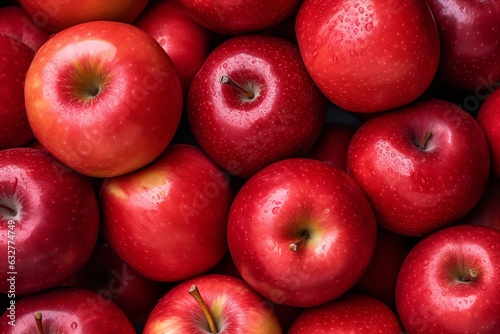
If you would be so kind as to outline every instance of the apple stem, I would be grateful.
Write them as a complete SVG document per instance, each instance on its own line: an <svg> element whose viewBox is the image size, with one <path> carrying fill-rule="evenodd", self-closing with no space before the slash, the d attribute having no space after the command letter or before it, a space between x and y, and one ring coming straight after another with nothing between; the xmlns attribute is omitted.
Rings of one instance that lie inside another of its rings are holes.
<svg viewBox="0 0 500 334"><path fill-rule="evenodd" d="M40 311L36 311L34 315L36 321L36 325L38 330L38 334L44 334L44 332L42 324L42 313Z"/></svg>
<svg viewBox="0 0 500 334"><path fill-rule="evenodd" d="M251 100L256 96L253 92L239 84L227 75L223 75L220 77L220 81L222 84L226 84L236 89L237 90L247 98Z"/></svg>
<svg viewBox="0 0 500 334"><path fill-rule="evenodd" d="M189 292L195 299L198 303L201 309L207 320L210 330L212 334L216 334L218 333L213 317L207 305L204 301L196 285L192 285L189 291Z"/></svg>
<svg viewBox="0 0 500 334"><path fill-rule="evenodd" d="M6 213L12 216L15 216L17 214L16 210L13 209L6 205L0 203L0 211L2 211L2 210L6 212L8 212Z"/></svg>
<svg viewBox="0 0 500 334"><path fill-rule="evenodd" d="M427 142L430 137L431 137L432 133L433 132L427 131L429 132L426 132L423 138L421 138L419 145L419 149L424 150L426 147Z"/></svg>
<svg viewBox="0 0 500 334"><path fill-rule="evenodd" d="M471 269L470 269L467 274L464 275L461 279L462 282L469 282L474 280L477 276L477 272L475 270Z"/></svg>
<svg viewBox="0 0 500 334"><path fill-rule="evenodd" d="M297 241L292 243L289 247L291 251L296 252L297 252L300 247L304 242L306 240L310 238L310 236L308 233L304 232L302 235L302 237Z"/></svg>

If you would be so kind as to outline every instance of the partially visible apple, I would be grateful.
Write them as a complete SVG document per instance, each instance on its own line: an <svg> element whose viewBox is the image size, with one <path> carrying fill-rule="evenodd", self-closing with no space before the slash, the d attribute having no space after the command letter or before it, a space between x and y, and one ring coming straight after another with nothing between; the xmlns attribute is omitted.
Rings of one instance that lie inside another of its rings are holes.
<svg viewBox="0 0 500 334"><path fill-rule="evenodd" d="M18 39L30 47L35 52L49 39L50 33L43 28L36 25L32 20L32 19L20 5L12 5L6 7L0 8L0 32L9 35Z"/></svg>
<svg viewBox="0 0 500 334"><path fill-rule="evenodd" d="M266 167L250 178L237 193L232 205L228 220L228 239L229 249L235 264L243 279L261 295L275 303L298 307L312 307L335 299L351 288L362 275L368 266L374 252L376 237L376 226L374 214L365 196L354 180L345 172L324 162L312 159L295 158L278 161Z"/></svg>
<svg viewBox="0 0 500 334"><path fill-rule="evenodd" d="M182 88L173 63L157 41L141 29L129 24L109 21L94 21L73 26L53 36L36 53L26 76L25 92L26 110L31 127L38 141L61 162L80 173L96 177L109 177L127 173L144 166L157 158L169 144L178 127L182 111Z"/></svg>
<svg viewBox="0 0 500 334"><path fill-rule="evenodd" d="M272 304L265 300L253 290L243 281L231 276L211 274L212 275L202 275L180 283L169 291L158 303L151 313L142 334L176 334L180 333L201 334L207 333L230 334L236 333L255 334L281 334L282 330L279 322L273 312Z"/></svg>
<svg viewBox="0 0 500 334"><path fill-rule="evenodd" d="M398 313L404 328L409 333L498 333L500 329L500 286L497 279L500 274L500 231L490 227L470 225L457 225L439 230L426 237L415 246L404 261L399 274L396 289L396 302Z"/></svg>
<svg viewBox="0 0 500 334"><path fill-rule="evenodd" d="M67 168L47 153L33 148L12 148L0 151L0 248L5 251L0 252L0 292L5 293L12 291L17 295L25 295L54 287L62 283L79 270L88 259L96 242L99 226L99 208L95 192L87 178Z"/></svg>
<svg viewBox="0 0 500 334"><path fill-rule="evenodd" d="M377 217L377 224L393 232L410 236L422 236L454 223L465 216L479 200L485 188L490 168L490 158L486 138L479 124L472 116L456 105L444 100L431 99L418 102L393 111L381 114L365 122L357 131L351 141L348 149L347 166L349 174L358 182L371 203Z"/></svg>
<svg viewBox="0 0 500 334"><path fill-rule="evenodd" d="M500 230L500 179L493 176L491 176L487 183L486 187L479 201L473 208L460 222L464 224L469 224L489 226Z"/></svg>
<svg viewBox="0 0 500 334"><path fill-rule="evenodd" d="M489 146L491 158L491 165L492 173L500 180L500 89L496 89L489 95L481 106L477 115L477 120L484 132Z"/></svg>

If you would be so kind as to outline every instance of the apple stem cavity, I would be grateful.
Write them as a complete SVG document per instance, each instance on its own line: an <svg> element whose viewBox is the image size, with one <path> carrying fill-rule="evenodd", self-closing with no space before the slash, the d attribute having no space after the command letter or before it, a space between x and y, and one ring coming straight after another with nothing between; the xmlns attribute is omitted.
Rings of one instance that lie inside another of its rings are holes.
<svg viewBox="0 0 500 334"><path fill-rule="evenodd" d="M207 320L210 330L212 334L216 334L218 333L213 316L209 309L207 305L204 301L196 285L192 285L189 291L189 292L195 299L198 303L201 309Z"/></svg>
<svg viewBox="0 0 500 334"><path fill-rule="evenodd" d="M424 137L421 138L419 144L418 148L422 150L425 150L427 143L429 139L432 135L432 132L429 131L425 133Z"/></svg>
<svg viewBox="0 0 500 334"><path fill-rule="evenodd" d="M477 277L477 272L475 270L471 269L463 276L462 275L461 281L464 282L470 282L476 279Z"/></svg>
<svg viewBox="0 0 500 334"><path fill-rule="evenodd" d="M306 232L305 231L302 235L302 237L297 241L292 243L289 247L291 251L296 252L298 251L301 246L305 241L306 240L310 238L310 235Z"/></svg>
<svg viewBox="0 0 500 334"><path fill-rule="evenodd" d="M250 100L254 99L255 97L255 93L250 90L246 88L239 84L230 77L226 75L222 75L220 78L220 83L229 85L230 86L234 88L238 91L246 98Z"/></svg>
<svg viewBox="0 0 500 334"><path fill-rule="evenodd" d="M35 319L38 332L38 334L44 334L44 332L42 324L42 313L40 311L36 311L34 314Z"/></svg>
<svg viewBox="0 0 500 334"><path fill-rule="evenodd" d="M15 210L8 206L0 203L0 212L2 211L6 212L9 216L16 216L17 213L16 210Z"/></svg>

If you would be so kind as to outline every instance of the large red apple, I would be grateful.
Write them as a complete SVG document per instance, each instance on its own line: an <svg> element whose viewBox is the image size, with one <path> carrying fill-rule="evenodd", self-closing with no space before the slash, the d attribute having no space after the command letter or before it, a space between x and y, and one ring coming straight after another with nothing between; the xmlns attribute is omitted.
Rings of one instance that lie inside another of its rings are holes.
<svg viewBox="0 0 500 334"><path fill-rule="evenodd" d="M24 145L33 139L33 133L29 124L25 109L24 86L27 71L34 57L34 51L20 41L9 35L0 33L0 150L8 148L19 147Z"/></svg>
<svg viewBox="0 0 500 334"><path fill-rule="evenodd" d="M107 21L94 21L71 27L55 35L41 47L35 56L27 74L25 88L26 111L35 136L48 151L66 165L85 175L100 177L109 177L127 173L144 166L159 156L171 140L178 126L182 111L182 89L172 61L158 43L149 34L130 24Z"/></svg>
<svg viewBox="0 0 500 334"><path fill-rule="evenodd" d="M358 294L346 294L333 301L326 304L303 310L299 315L288 332L288 334L320 334L341 333L400 334L403 332L398 318L394 312L386 305L379 300L366 296Z"/></svg>
<svg viewBox="0 0 500 334"><path fill-rule="evenodd" d="M178 284L168 292L158 303L151 313L142 334L176 334L180 333L201 334L207 333L230 334L234 333L257 334L282 334L281 326L273 312L272 305L249 287L244 281L231 276L212 274L196 277ZM208 319L212 319L211 326Z"/></svg>
<svg viewBox="0 0 500 334"><path fill-rule="evenodd" d="M353 137L348 148L347 167L350 174L358 183L364 191L371 203L380 225L396 233L411 236L422 236L456 222L467 214L478 201L482 194L488 180L490 161L485 135L478 123L471 115L452 103L442 100L425 100L394 111L382 114L364 123Z"/></svg>
<svg viewBox="0 0 500 334"><path fill-rule="evenodd" d="M60 284L78 271L88 259L96 242L99 225L99 209L96 195L88 179L70 170L45 152L31 148L14 148L0 151L0 248L4 250L0 254L0 292L18 295L25 295L50 288Z"/></svg>
<svg viewBox="0 0 500 334"><path fill-rule="evenodd" d="M0 33L4 33L18 39L30 47L33 51L37 51L48 39L50 37L50 33L43 28L35 24L32 19L20 5L12 5L6 7L0 8Z"/></svg>
<svg viewBox="0 0 500 334"><path fill-rule="evenodd" d="M97 0L81 0L77 1L63 0L19 0L19 3L30 16L37 25L51 32L57 32L78 24L91 21L97 21L101 20L131 23L136 19L148 4L148 0L109 0L105 1Z"/></svg>
<svg viewBox="0 0 500 334"><path fill-rule="evenodd" d="M490 150L491 158L491 165L492 173L500 180L500 89L495 89L492 94L488 96L480 108L477 115L477 119L486 136Z"/></svg>
<svg viewBox="0 0 500 334"><path fill-rule="evenodd" d="M134 25L144 30L154 37L171 58L175 66L183 87L184 96L187 97L190 85L194 77L203 64L211 50L213 36L212 32L200 25L189 16L184 8L175 0L156 0L148 5L145 10L134 23Z"/></svg>
<svg viewBox="0 0 500 334"><path fill-rule="evenodd" d="M500 49L497 32L500 28L500 22L498 18L500 14L500 3L495 0L427 0L436 22L440 36L441 51L440 62L437 77L447 84L456 89L477 94L478 98L485 95L498 86L500 78Z"/></svg>
<svg viewBox="0 0 500 334"><path fill-rule="evenodd" d="M232 199L230 188L222 171L198 148L184 144L177 144L169 147L155 162L140 170L118 177L105 179L101 191L101 201L104 234L113 250L138 273L150 279L161 281L179 281L203 273L217 264L227 251L226 228L227 217Z"/></svg>
<svg viewBox="0 0 500 334"><path fill-rule="evenodd" d="M457 225L440 230L426 237L415 246L405 260L400 271L396 288L396 301L399 316L407 333L498 333L500 329L500 286L496 279L500 274L500 231L490 227L470 225Z"/></svg>
<svg viewBox="0 0 500 334"><path fill-rule="evenodd" d="M346 110L358 112L372 112L383 111L404 105L416 99L427 89L434 77L438 66L440 49L438 32L432 14L424 0L373 0L368 2L356 0L333 1L325 0L305 0L299 10L296 23L297 41L305 64L314 81L322 91L333 103Z"/></svg>
<svg viewBox="0 0 500 334"><path fill-rule="evenodd" d="M98 294L89 290L74 288L59 288L27 296L14 303L15 311L7 309L0 318L0 328L3 334L23 334L81 333L104 334L136 334L135 329L122 311L114 304L104 299Z"/></svg>
<svg viewBox="0 0 500 334"><path fill-rule="evenodd" d="M327 105L327 101L314 84L308 75L296 46L283 38L260 35L246 35L231 38L217 47L210 55L194 79L188 97L187 113L193 134L205 152L220 166L231 174L246 178L272 162L305 153L313 144L318 136L324 121Z"/></svg>
<svg viewBox="0 0 500 334"><path fill-rule="evenodd" d="M366 198L359 187L347 173L324 162L303 158L281 160L268 166L249 179L237 194L233 202L228 221L228 242L231 255L238 270L245 281L264 297L275 303L298 307L311 307L333 300L351 288L367 268L374 251L376 236L376 226L373 212Z"/></svg>

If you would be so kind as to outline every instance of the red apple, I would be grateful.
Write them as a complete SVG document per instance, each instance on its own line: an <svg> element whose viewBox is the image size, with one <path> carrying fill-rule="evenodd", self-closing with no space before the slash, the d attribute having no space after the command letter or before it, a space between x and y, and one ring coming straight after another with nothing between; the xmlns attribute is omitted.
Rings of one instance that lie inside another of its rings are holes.
<svg viewBox="0 0 500 334"><path fill-rule="evenodd" d="M30 47L33 51L37 51L50 37L50 33L43 28L36 25L32 20L32 19L20 5L12 5L6 7L0 8L0 32L16 38Z"/></svg>
<svg viewBox="0 0 500 334"><path fill-rule="evenodd" d="M0 151L0 248L4 250L0 255L0 292L10 294L25 295L47 289L59 285L79 270L88 259L96 242L99 225L99 210L97 198L89 181L84 177L70 170L48 154L33 148L14 148Z"/></svg>
<svg viewBox="0 0 500 334"><path fill-rule="evenodd" d="M302 57L307 68L314 81L325 95L335 104L344 109L357 112L378 112L402 106L416 99L427 89L435 75L439 61L440 46L438 32L432 14L424 0L374 0L367 2L356 0L335 1L321 0L305 0L299 10L296 23L297 39Z"/></svg>
<svg viewBox="0 0 500 334"><path fill-rule="evenodd" d="M261 35L245 35L231 38L217 47L208 57L205 63L194 79L188 96L187 113L193 134L204 151L220 166L231 174L246 178L272 162L305 153L313 144L318 136L324 120L328 102L311 80L303 64L297 47L285 39Z"/></svg>
<svg viewBox="0 0 500 334"><path fill-rule="evenodd" d="M142 334L174 334L181 333L200 334L207 333L230 334L234 333L257 334L278 334L282 333L281 327L272 309L272 305L255 292L243 281L231 276L211 274L199 276L180 283L165 294L150 314L144 330ZM215 331L208 324L211 317ZM207 312L202 312L202 305L207 308Z"/></svg>
<svg viewBox="0 0 500 334"><path fill-rule="evenodd" d="M33 133L29 124L25 109L24 86L27 71L34 57L34 52L26 45L20 41L6 34L0 33L0 120L0 150L10 148L22 146L26 144L33 139Z"/></svg>
<svg viewBox="0 0 500 334"><path fill-rule="evenodd" d="M101 202L104 234L113 250L138 273L150 279L161 281L179 281L203 273L217 264L227 251L226 230L226 222L232 198L227 180L221 170L200 150L194 146L183 144L177 144L169 147L155 162L140 170L122 176L105 179L101 191Z"/></svg>
<svg viewBox="0 0 500 334"><path fill-rule="evenodd" d="M97 293L83 289L73 288L59 288L27 296L14 304L15 312L7 309L0 318L0 327L3 334L66 333L121 334L135 334L136 332L129 320L121 310L114 304L104 299ZM37 320L35 314L41 315L41 319Z"/></svg>
<svg viewBox="0 0 500 334"><path fill-rule="evenodd" d="M203 64L211 50L211 44L213 36L212 32L200 25L189 16L184 8L175 0L156 0L148 5L145 10L134 23L134 25L144 30L156 39L171 58L175 66L183 87L184 96L187 97L188 91L194 77Z"/></svg>
<svg viewBox="0 0 500 334"><path fill-rule="evenodd" d="M500 90L497 89L490 95L486 99L480 108L477 115L477 119L486 136L490 150L491 156L491 165L492 173L500 180Z"/></svg>
<svg viewBox="0 0 500 334"><path fill-rule="evenodd" d="M71 168L83 174L96 177L109 177L127 173L144 166L157 158L170 142L178 126L182 110L182 89L172 61L161 47L149 34L130 24L107 21L94 21L74 26L57 34L44 44L36 54L27 74L25 88L26 109L31 127L38 141L59 160Z"/></svg>
<svg viewBox="0 0 500 334"><path fill-rule="evenodd" d="M486 187L479 201L474 207L460 222L464 224L469 224L489 226L500 230L500 179L491 176L487 183Z"/></svg>
<svg viewBox="0 0 500 334"><path fill-rule="evenodd" d="M108 21L115 21L127 23L132 23L140 14L148 4L148 0L110 0L106 1L94 0L80 0L76 2L68 0L19 0L19 3L32 18L37 25L51 32L57 32L78 24L86 22L103 20Z"/></svg>
<svg viewBox="0 0 500 334"><path fill-rule="evenodd" d="M209 29L217 33L225 35L238 35L265 30L274 26L283 21L294 14L302 0L274 0L276 1L258 0L223 1L213 0L179 0L179 2L197 22Z"/></svg>
<svg viewBox="0 0 500 334"><path fill-rule="evenodd" d="M352 287L367 268L374 251L376 236L376 226L373 212L366 198L354 180L341 170L321 161L303 158L280 160L268 166L250 178L236 195L228 219L228 246L235 264L245 281L260 294L275 303L298 307L312 307L335 299Z"/></svg>
<svg viewBox="0 0 500 334"><path fill-rule="evenodd" d="M350 175L358 182L370 201L377 217L377 222L383 227L396 233L411 236L422 236L456 222L465 216L479 200L488 180L490 161L486 139L477 121L469 114L451 102L435 99L422 101L378 116L364 123L357 131L351 141L348 149L347 166Z"/></svg>
<svg viewBox="0 0 500 334"><path fill-rule="evenodd" d="M500 231L490 227L470 225L457 225L440 230L426 237L415 246L405 260L400 271L396 288L396 301L399 316L407 333L498 333L500 329L500 286L496 279L500 274Z"/></svg>
<svg viewBox="0 0 500 334"><path fill-rule="evenodd" d="M484 96L497 87L500 79L500 49L497 32L500 28L500 22L498 18L500 14L500 2L493 0L427 0L430 8L434 15L440 36L441 48L440 64L437 75L439 79L456 89L475 93L479 96Z"/></svg>
<svg viewBox="0 0 500 334"><path fill-rule="evenodd" d="M378 300L367 296L355 294L346 294L331 302L326 304L303 310L294 322L287 334L305 334L356 333L400 334L403 332L397 316L388 306Z"/></svg>

